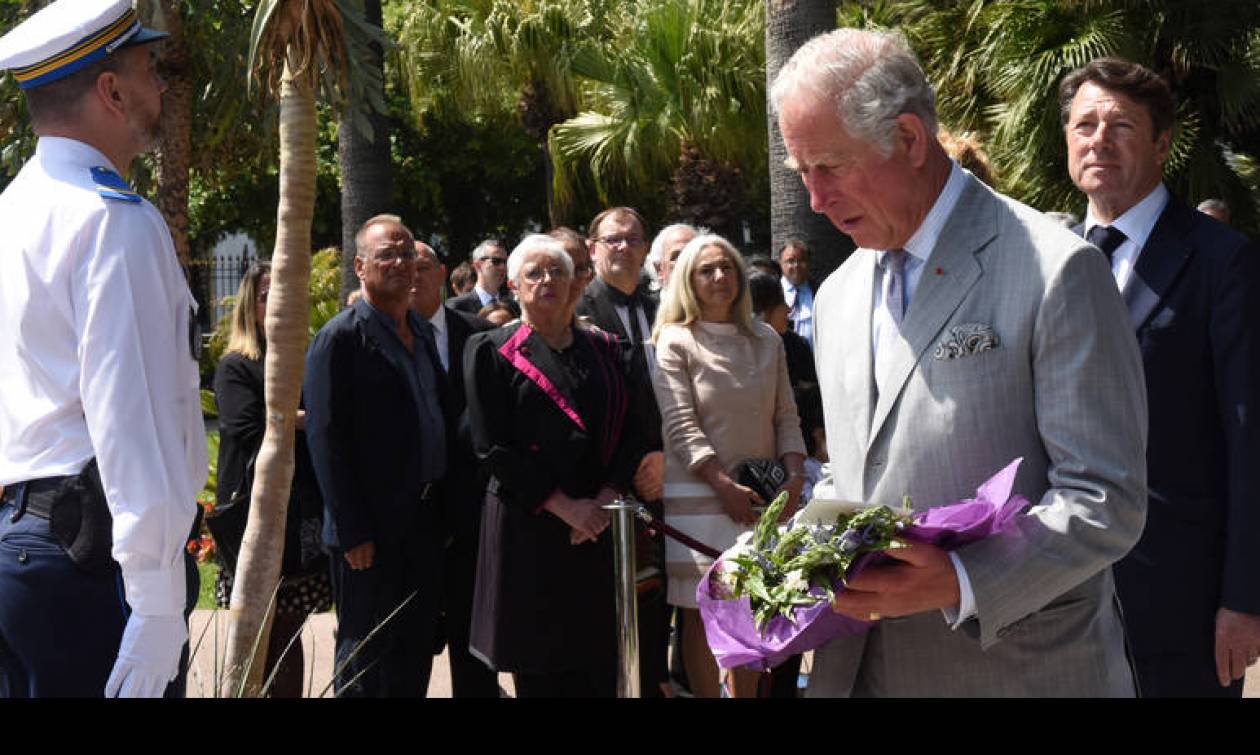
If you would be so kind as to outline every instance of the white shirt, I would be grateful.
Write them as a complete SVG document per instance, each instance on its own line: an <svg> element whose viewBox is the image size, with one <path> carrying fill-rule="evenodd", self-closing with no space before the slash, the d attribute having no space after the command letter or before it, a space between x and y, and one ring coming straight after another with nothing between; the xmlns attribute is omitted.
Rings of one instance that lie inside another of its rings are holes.
<svg viewBox="0 0 1260 755"><path fill-rule="evenodd" d="M449 337L444 305L439 305L434 313L428 320L429 324L433 327L437 350L443 371L449 373L449 355L448 350Z"/></svg>
<svg viewBox="0 0 1260 755"><path fill-rule="evenodd" d="M1131 277L1142 249L1169 200L1169 192L1161 182L1144 198L1116 219L1110 226L1120 230L1127 238L1114 251L1111 259L1112 271L1119 287L1122 291ZM1091 208L1087 210L1084 228L1086 238L1090 229L1102 224L1094 215Z"/></svg>
<svg viewBox="0 0 1260 755"><path fill-rule="evenodd" d="M479 283L475 283L474 289L481 303L481 307L484 307L498 300L497 296L486 291L481 287Z"/></svg>
<svg viewBox="0 0 1260 755"><path fill-rule="evenodd" d="M793 324L793 330L808 342L812 350L814 344L813 329L812 325L813 315L814 291L808 281L798 286L792 283L786 276L782 276L781 281L785 302L790 309L789 318Z"/></svg>
<svg viewBox="0 0 1260 755"><path fill-rule="evenodd" d="M909 317L913 307L914 294L944 228L966 185L966 174L957 164L953 163L946 183L926 217L904 246L907 255L904 273L904 286L906 303L905 316ZM975 614L975 599L964 566L955 553L950 551L949 555L955 569L960 588L960 602L957 609L949 608L943 609L946 619L955 628ZM874 305L872 312L872 360L877 350L881 328L895 327L887 317L884 304L883 267L877 265L875 274ZM876 253L881 264L887 251L881 251Z"/></svg>
<svg viewBox="0 0 1260 755"><path fill-rule="evenodd" d="M0 363L0 484L78 473L95 456L113 521L113 556L121 566L127 601L141 615L180 614L185 598L184 546L196 511L195 497L206 481L208 457L200 405L198 367L191 352L189 326L195 307L164 220L150 203L107 198L99 194L90 169L98 166L114 170L107 158L93 147L70 139L41 137L34 155L0 197Z"/></svg>

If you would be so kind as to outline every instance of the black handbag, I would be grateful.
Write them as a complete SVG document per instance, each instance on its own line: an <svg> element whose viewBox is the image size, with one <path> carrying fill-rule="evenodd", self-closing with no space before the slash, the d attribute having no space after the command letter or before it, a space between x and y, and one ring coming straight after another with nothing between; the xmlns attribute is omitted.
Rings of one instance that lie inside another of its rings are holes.
<svg viewBox="0 0 1260 755"><path fill-rule="evenodd" d="M780 490L788 482L788 473L786 468L778 459L747 459L740 462L735 469L738 483L751 489L759 495L767 505L774 499Z"/></svg>
<svg viewBox="0 0 1260 755"><path fill-rule="evenodd" d="M232 492L227 502L220 506L216 506L206 517L205 522L213 537L219 558L225 568L234 575L248 518L250 500L255 473L257 452L247 462L241 481Z"/></svg>

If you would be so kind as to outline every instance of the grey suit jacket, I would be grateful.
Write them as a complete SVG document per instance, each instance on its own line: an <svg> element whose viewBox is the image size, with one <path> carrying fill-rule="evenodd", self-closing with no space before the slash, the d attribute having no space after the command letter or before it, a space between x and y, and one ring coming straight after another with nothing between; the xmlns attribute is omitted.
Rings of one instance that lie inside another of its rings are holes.
<svg viewBox="0 0 1260 755"><path fill-rule="evenodd" d="M976 616L952 631L939 610L881 622L864 635L838 639L817 651L810 695L993 695L1082 696L1133 695L1134 689L1109 566L1128 552L1143 529L1146 501L1146 397L1138 348L1124 307L1102 254L1068 231L971 177L928 260L879 384L885 387L876 397L871 334L876 252L860 248L821 287L816 302L817 359L835 487L840 498L897 505L907 493L919 509L973 496L976 487L1016 457L1024 458L1014 490L1032 501L1014 535L991 538L958 550L975 597ZM957 352L967 333L979 331L996 337L995 349Z"/></svg>

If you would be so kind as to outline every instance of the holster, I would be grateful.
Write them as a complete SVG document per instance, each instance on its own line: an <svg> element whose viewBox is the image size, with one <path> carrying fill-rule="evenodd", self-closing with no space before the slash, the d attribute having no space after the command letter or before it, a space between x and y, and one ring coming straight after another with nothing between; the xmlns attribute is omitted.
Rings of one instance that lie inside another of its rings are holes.
<svg viewBox="0 0 1260 755"><path fill-rule="evenodd" d="M28 506L33 513L37 513L38 501L46 496L47 514L51 531L71 559L79 568L91 573L106 573L112 568L112 517L108 508L96 460L92 459L79 474L60 478L60 484L44 491L34 487L28 494L30 499Z"/></svg>

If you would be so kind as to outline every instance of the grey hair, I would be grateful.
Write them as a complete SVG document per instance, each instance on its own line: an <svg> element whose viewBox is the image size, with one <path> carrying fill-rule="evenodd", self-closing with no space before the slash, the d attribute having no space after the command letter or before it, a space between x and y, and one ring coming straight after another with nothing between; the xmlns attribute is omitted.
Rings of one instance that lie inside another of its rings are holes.
<svg viewBox="0 0 1260 755"><path fill-rule="evenodd" d="M489 249L494 247L505 248L503 244L496 239L490 238L484 240L474 248L470 255L470 259L475 262Z"/></svg>
<svg viewBox="0 0 1260 755"><path fill-rule="evenodd" d="M695 235L705 235L710 232L706 229L697 227L688 223L675 223L661 229L652 241L645 263L660 263L664 252L664 240L667 235L679 230L689 230Z"/></svg>
<svg viewBox="0 0 1260 755"><path fill-rule="evenodd" d="M370 257L369 250L366 245L366 238L368 230L372 227L383 224L396 225L404 229L408 235L412 235L410 231L403 223L400 216L392 214L379 214L370 218L362 224L356 233L355 240L356 256L365 259Z"/></svg>
<svg viewBox="0 0 1260 755"><path fill-rule="evenodd" d="M834 101L842 125L849 135L866 142L886 157L892 153L896 117L906 113L916 115L923 123L928 134L934 135L938 128L935 93L902 33L843 28L815 36L798 49L778 73L770 90L771 106L777 114L787 98L803 90L826 101Z"/></svg>
<svg viewBox="0 0 1260 755"><path fill-rule="evenodd" d="M443 265L443 260L432 246L424 242L416 240L414 244L419 254L426 254L431 257L436 264Z"/></svg>
<svg viewBox="0 0 1260 755"><path fill-rule="evenodd" d="M1215 211L1223 215L1226 219L1230 218L1230 208L1226 202L1218 198L1208 198L1199 203L1196 208L1198 211L1206 213L1211 211Z"/></svg>
<svg viewBox="0 0 1260 755"><path fill-rule="evenodd" d="M507 263L507 273L508 279L515 282L519 285L520 281L519 276L526 256L532 252L539 251L545 252L560 264L571 278L574 272L574 263L561 242L553 237L543 234L536 233L525 236L509 255Z"/></svg>

